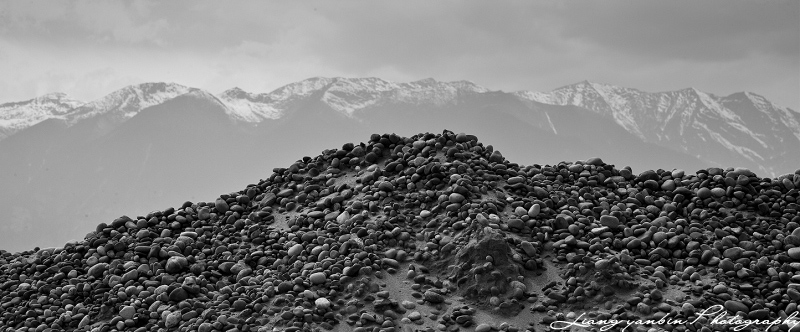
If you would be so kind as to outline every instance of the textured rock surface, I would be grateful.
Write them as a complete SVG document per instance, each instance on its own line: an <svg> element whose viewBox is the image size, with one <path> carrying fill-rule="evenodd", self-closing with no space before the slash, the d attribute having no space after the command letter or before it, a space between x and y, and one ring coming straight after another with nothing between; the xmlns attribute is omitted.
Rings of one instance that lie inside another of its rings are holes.
<svg viewBox="0 0 800 332"><path fill-rule="evenodd" d="M636 173L592 158L584 162L524 166L508 161L491 146L485 146L473 136L446 131L440 135L422 134L407 138L396 135L373 135L366 144L347 144L301 160L240 191L130 218L125 216L99 226L84 239L61 248L40 249L14 254L0 251L0 325L14 331L128 330L133 331L187 330L212 331L362 331L465 330L542 331L543 325L585 314L596 319L632 319L667 316L690 320L714 304L755 319L778 319L796 312L800 281L800 218L797 204L800 175L791 173L779 179L760 178L748 170L714 168L688 173L679 170Z"/></svg>

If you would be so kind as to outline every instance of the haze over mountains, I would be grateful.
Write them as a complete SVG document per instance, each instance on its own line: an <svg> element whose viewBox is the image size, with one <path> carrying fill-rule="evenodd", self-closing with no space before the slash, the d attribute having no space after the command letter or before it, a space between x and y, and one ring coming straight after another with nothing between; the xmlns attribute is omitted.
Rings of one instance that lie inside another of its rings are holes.
<svg viewBox="0 0 800 332"><path fill-rule="evenodd" d="M681 168L690 172L712 166L748 168L765 177L793 172L800 164L800 113L775 105L761 96L747 92L720 97L693 89L655 93L583 81L546 93L493 91L466 81L442 82L429 79L407 83L394 83L375 78L313 78L285 86L268 93L253 93L234 88L215 95L204 90L168 83L147 83L126 87L95 101L81 102L62 94L48 94L32 100L0 105L0 198L8 208L0 228L0 248L13 251L59 245L73 238L82 238L86 230L125 214L135 216L187 201L212 201L222 192L233 191L268 175L274 167L285 167L305 155L316 155L332 143L364 141L372 133L394 132L403 135L425 132L439 133L444 129L475 134L483 141L494 143L507 159L523 164L554 164L563 160L581 160L595 156L620 167L630 165L636 174L650 168Z"/></svg>

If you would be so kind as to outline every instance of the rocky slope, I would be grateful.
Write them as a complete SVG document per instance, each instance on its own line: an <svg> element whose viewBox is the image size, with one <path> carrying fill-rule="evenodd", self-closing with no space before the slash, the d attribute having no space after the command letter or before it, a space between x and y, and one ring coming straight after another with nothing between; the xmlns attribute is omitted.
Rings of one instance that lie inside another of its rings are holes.
<svg viewBox="0 0 800 332"><path fill-rule="evenodd" d="M439 135L423 134L405 138L394 134L372 135L367 143L347 144L295 162L238 191L132 217L123 216L99 225L83 239L57 248L36 249L14 254L0 250L0 325L15 331L309 331L324 330L347 331L543 331L559 321L652 318L695 320L708 308L722 307L730 315L774 321L796 314L800 293L800 217L797 213L800 171L778 178L763 178L744 168L709 168L695 172L652 170L636 174L594 158L572 163L526 166L511 162L491 146L479 142L475 136L446 131ZM711 325L708 318L695 323L634 324L636 330L733 330L733 325Z"/></svg>

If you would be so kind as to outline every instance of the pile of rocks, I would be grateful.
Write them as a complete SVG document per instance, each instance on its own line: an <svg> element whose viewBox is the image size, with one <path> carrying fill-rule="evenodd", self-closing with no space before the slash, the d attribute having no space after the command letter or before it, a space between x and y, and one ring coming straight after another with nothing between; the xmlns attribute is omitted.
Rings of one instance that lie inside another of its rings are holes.
<svg viewBox="0 0 800 332"><path fill-rule="evenodd" d="M720 303L731 313L754 319L780 319L796 313L800 293L800 217L797 206L800 171L776 179L760 178L748 170L712 168L687 174L680 170L649 170L636 175L628 168L617 168L596 157L582 162L523 166L507 161L500 152L477 141L477 137L444 131L441 135L421 134L410 137L374 134L366 144L348 144L299 161L238 192L222 195L211 202L187 202L178 207L131 218L125 216L99 226L83 240L63 246L17 253L0 252L0 324L10 331L309 331L316 330L367 331L544 330L555 320L567 320L582 312L597 320L651 317L697 318L701 309ZM690 324L661 326L671 330L702 330L704 320Z"/></svg>

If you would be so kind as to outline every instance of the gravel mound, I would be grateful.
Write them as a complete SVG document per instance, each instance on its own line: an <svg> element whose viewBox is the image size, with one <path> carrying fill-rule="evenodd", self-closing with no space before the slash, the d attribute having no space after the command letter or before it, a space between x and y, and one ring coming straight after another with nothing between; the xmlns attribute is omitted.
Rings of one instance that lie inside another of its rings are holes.
<svg viewBox="0 0 800 332"><path fill-rule="evenodd" d="M797 204L800 171L773 179L759 177L747 169L708 168L689 175L680 170L650 170L637 174L628 168L617 168L596 158L570 163L524 166L507 161L500 152L469 135L446 132L405 137L374 134L366 145L349 143L315 157L305 157L286 168L276 168L269 177L238 192L224 194L210 202L192 202L133 218L125 216L99 226L82 241L19 253L0 252L0 325L7 331L474 331L544 331L554 321L578 318L609 319L673 318L694 321L704 309L718 304L732 316L774 320L796 314L800 291L800 221ZM731 325L712 326L702 319L693 323L634 325L627 330L697 331L733 329ZM789 330L785 322L774 329Z"/></svg>

